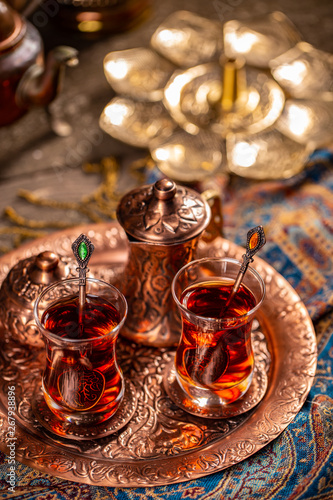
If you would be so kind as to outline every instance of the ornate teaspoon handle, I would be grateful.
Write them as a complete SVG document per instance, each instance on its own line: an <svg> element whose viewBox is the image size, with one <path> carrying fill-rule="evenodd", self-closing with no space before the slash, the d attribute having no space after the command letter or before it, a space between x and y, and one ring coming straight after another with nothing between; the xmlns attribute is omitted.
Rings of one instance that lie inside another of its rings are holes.
<svg viewBox="0 0 333 500"><path fill-rule="evenodd" d="M77 272L79 272L79 323L82 324L83 320L83 312L86 300L86 274L89 270L87 267L89 261L94 250L94 246L87 236L82 234L72 243L72 250L78 264Z"/></svg>
<svg viewBox="0 0 333 500"><path fill-rule="evenodd" d="M251 229L247 234L246 252L243 256L243 262L234 284L233 288L224 308L224 312L227 310L235 295L239 289L241 283L247 269L250 263L253 262L253 256L265 245L266 241L264 230L261 225Z"/></svg>

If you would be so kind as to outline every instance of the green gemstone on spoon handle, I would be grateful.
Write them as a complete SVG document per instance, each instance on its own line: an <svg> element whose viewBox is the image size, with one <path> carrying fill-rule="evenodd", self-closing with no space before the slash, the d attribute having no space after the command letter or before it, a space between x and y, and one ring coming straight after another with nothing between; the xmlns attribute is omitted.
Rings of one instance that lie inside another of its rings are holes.
<svg viewBox="0 0 333 500"><path fill-rule="evenodd" d="M73 242L72 246L72 250L78 264L79 278L79 324L83 327L83 313L86 300L86 274L89 270L87 267L89 261L94 250L94 246L90 240L86 235L82 234Z"/></svg>
<svg viewBox="0 0 333 500"><path fill-rule="evenodd" d="M92 254L94 250L94 246L90 240L86 235L82 234L72 243L72 250L78 264L79 268L83 270L88 271L87 266Z"/></svg>
<svg viewBox="0 0 333 500"><path fill-rule="evenodd" d="M86 243L83 241L80 242L78 249L78 254L81 260L84 261L86 258L88 254L88 249Z"/></svg>

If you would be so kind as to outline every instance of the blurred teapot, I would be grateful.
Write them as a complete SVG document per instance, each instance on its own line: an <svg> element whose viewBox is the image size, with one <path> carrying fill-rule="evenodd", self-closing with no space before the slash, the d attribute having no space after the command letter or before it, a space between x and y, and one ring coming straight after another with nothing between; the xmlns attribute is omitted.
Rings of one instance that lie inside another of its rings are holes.
<svg viewBox="0 0 333 500"><path fill-rule="evenodd" d="M0 0L0 126L6 125L14 121L27 112L31 106L47 106L56 96L59 90L64 65L76 65L78 61L77 57L78 53L75 48L64 46L58 46L50 52L44 65L43 46L41 36L35 27L7 4L4 0Z"/></svg>
<svg viewBox="0 0 333 500"><path fill-rule="evenodd" d="M128 315L121 333L134 342L159 347L176 345L179 341L181 326L175 304L171 295L171 284L174 276L181 267L193 259L200 236L209 223L211 212L207 201L197 192L187 187L177 185L170 179L160 179L153 185L144 186L129 192L120 201L117 211L117 218L127 235L129 242L129 255L127 265L121 283L117 284L124 294L128 303Z"/></svg>

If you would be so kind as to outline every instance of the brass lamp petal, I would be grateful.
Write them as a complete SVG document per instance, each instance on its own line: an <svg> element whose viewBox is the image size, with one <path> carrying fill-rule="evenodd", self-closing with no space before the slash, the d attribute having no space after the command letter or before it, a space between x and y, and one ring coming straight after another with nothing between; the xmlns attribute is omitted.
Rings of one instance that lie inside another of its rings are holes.
<svg viewBox="0 0 333 500"><path fill-rule="evenodd" d="M273 59L270 63L272 74L278 83L294 97L309 99L313 98L333 101L333 55L329 53L316 49L311 45L305 42L300 42L294 48L288 51L277 58Z"/></svg>
<svg viewBox="0 0 333 500"><path fill-rule="evenodd" d="M301 145L285 136L276 129L270 129L253 135L241 134L230 134L227 138L226 143L228 167L229 171L242 177L260 180L270 180L287 179L297 174L303 169L307 159L312 150L311 146L305 145Z"/></svg>
<svg viewBox="0 0 333 500"><path fill-rule="evenodd" d="M326 102L318 100L302 100L288 99L282 114L276 124L276 128L285 135L297 142L301 144L308 144L314 149L326 146L332 143L333 139L333 102Z"/></svg>
<svg viewBox="0 0 333 500"><path fill-rule="evenodd" d="M137 102L129 98L121 97L114 97L104 109L101 115L99 123L100 127L112 137L136 147L148 147L152 139L166 137L170 135L175 127L175 124L163 107L161 103Z"/></svg>
<svg viewBox="0 0 333 500"><path fill-rule="evenodd" d="M223 161L225 157L223 150L224 144L220 137L208 132L200 132L198 135L194 136L180 130L175 132L172 136L162 142L156 142L151 144L151 154L153 158L162 172L169 177L177 181L192 182L206 178L215 173L219 169L223 168Z"/></svg>
<svg viewBox="0 0 333 500"><path fill-rule="evenodd" d="M205 18L188 11L177 11L166 18L153 34L151 40L151 44L154 49L169 60L175 64L182 67L190 67L214 60L218 60L222 50L223 43L222 26L219 22Z"/></svg>
<svg viewBox="0 0 333 500"><path fill-rule="evenodd" d="M245 59L247 64L263 68L267 68L271 59L275 58L288 50L301 40L300 34L290 20L281 12L274 12L270 14L258 17L252 20L241 21L239 20L232 20L225 23L223 28L224 36L224 53L229 58L236 58L242 55Z"/></svg>
<svg viewBox="0 0 333 500"><path fill-rule="evenodd" d="M104 59L103 67L106 78L109 83L116 92L142 100L157 101L162 99L164 87L168 80L174 70L174 66L170 62L165 60L149 48L134 48L125 50L110 52Z"/></svg>

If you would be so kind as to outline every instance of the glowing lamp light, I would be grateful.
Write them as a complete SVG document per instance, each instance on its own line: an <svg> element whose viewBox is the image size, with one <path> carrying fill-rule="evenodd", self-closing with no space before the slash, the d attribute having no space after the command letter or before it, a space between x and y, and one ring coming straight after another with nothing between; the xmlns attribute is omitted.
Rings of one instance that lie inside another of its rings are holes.
<svg viewBox="0 0 333 500"><path fill-rule="evenodd" d="M180 100L180 94L181 96L179 89L180 89L185 85L191 81L191 76L188 74L184 73L177 76L175 78L171 84L165 89L165 97L171 106L176 106L179 104Z"/></svg>
<svg viewBox="0 0 333 500"><path fill-rule="evenodd" d="M170 155L168 150L162 148L158 148L157 150L156 148L155 154L156 158L160 161L166 161L168 160Z"/></svg>
<svg viewBox="0 0 333 500"><path fill-rule="evenodd" d="M166 47L171 47L177 44L181 44L185 42L186 40L186 34L181 32L177 30L167 29L163 29L158 33L157 37L160 42Z"/></svg>
<svg viewBox="0 0 333 500"><path fill-rule="evenodd" d="M244 167L250 167L255 164L260 149L257 144L250 144L246 142L240 142L233 147L232 155L232 159L233 163L239 166Z"/></svg>
<svg viewBox="0 0 333 500"><path fill-rule="evenodd" d="M256 108L260 101L260 97L259 93L254 91L250 91L248 95L248 104L252 109Z"/></svg>
<svg viewBox="0 0 333 500"><path fill-rule="evenodd" d="M298 136L302 136L310 127L312 123L312 119L310 110L304 107L294 104L289 106L288 113L289 129L294 135Z"/></svg>
<svg viewBox="0 0 333 500"><path fill-rule="evenodd" d="M128 116L129 112L128 107L118 103L112 103L105 108L105 114L110 121L110 123L117 126L121 126L125 118Z"/></svg>
<svg viewBox="0 0 333 500"><path fill-rule="evenodd" d="M275 70L276 77L284 81L289 82L295 85L301 85L307 73L307 68L306 64L302 61L295 61L290 64L285 64Z"/></svg>
<svg viewBox="0 0 333 500"><path fill-rule="evenodd" d="M111 60L106 62L105 64L105 68L106 72L110 74L114 78L120 80L126 77L129 69L127 61L123 59L119 59L117 60Z"/></svg>
<svg viewBox="0 0 333 500"><path fill-rule="evenodd" d="M225 34L225 40L232 50L239 54L245 54L249 52L252 48L254 44L258 42L258 38L255 34L247 32L248 33L239 33L231 32L231 31Z"/></svg>
<svg viewBox="0 0 333 500"><path fill-rule="evenodd" d="M158 160L163 161L167 161L171 162L175 164L183 162L185 157L185 149L182 145L178 144L174 145L171 145L166 148L157 148L155 152L155 156Z"/></svg>

